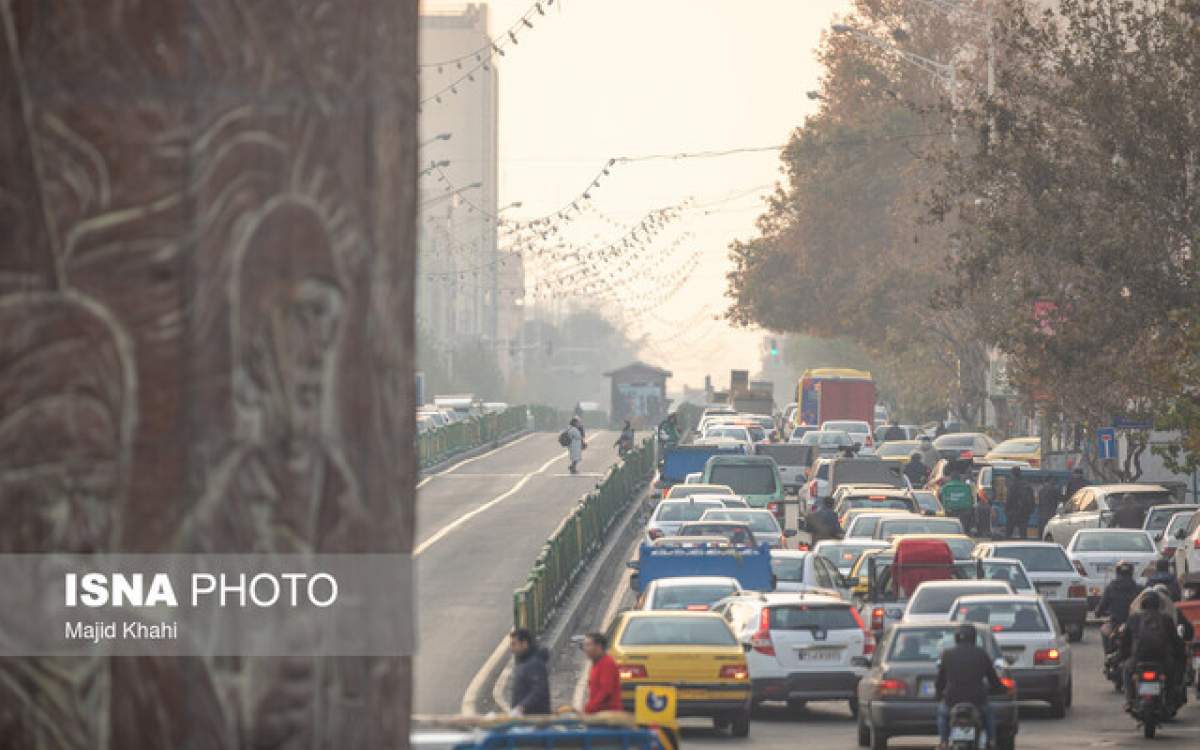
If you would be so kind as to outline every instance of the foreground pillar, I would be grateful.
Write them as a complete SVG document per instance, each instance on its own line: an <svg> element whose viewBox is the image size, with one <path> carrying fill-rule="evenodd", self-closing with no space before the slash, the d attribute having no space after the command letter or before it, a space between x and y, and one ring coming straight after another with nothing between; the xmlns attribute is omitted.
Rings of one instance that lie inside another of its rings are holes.
<svg viewBox="0 0 1200 750"><path fill-rule="evenodd" d="M0 545L0 552L409 553L411 549L414 488L412 363L416 131L416 0L90 0L86 2L0 1ZM143 748L386 748L407 746L410 658L400 653L389 657L33 657L0 659L0 748L136 750Z"/></svg>

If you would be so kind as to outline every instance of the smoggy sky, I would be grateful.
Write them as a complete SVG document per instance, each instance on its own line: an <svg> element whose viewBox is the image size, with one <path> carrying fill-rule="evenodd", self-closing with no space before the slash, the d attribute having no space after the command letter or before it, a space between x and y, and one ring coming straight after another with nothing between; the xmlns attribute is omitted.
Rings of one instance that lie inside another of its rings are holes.
<svg viewBox="0 0 1200 750"><path fill-rule="evenodd" d="M500 59L500 206L519 200L523 205L504 214L509 219L533 218L556 210L580 193L607 158L780 145L816 106L804 93L816 87L821 72L813 51L836 14L848 12L851 0L560 0ZM780 176L776 151L702 159L645 161L618 166L593 194L594 206L615 223L634 221L649 209L675 204L692 195L696 205L659 238L644 265L648 274L683 266L688 255L698 254L700 263L679 291L659 309L623 317L631 336L645 337L642 358L673 370L672 388L699 384L706 372L723 384L731 368L757 369L762 331L735 330L714 319L726 310L727 245L732 238L752 236L761 197ZM571 239L582 244L602 244L622 231L594 216L579 222ZM532 0L492 0L491 33L504 30L532 5ZM643 288L633 285L630 299L647 299ZM617 318L621 306L609 303L605 311ZM441 8L454 3L425 2L422 8Z"/></svg>

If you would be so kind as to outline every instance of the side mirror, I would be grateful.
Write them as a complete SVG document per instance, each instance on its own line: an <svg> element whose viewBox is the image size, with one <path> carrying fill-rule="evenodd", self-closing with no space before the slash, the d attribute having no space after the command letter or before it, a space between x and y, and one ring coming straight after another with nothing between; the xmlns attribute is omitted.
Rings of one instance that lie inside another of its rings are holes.
<svg viewBox="0 0 1200 750"><path fill-rule="evenodd" d="M783 532L784 538L795 538L798 534L798 529L788 529Z"/></svg>
<svg viewBox="0 0 1200 750"><path fill-rule="evenodd" d="M1155 541L1159 541L1163 540L1164 532L1160 532L1160 533L1155 534L1153 538Z"/></svg>

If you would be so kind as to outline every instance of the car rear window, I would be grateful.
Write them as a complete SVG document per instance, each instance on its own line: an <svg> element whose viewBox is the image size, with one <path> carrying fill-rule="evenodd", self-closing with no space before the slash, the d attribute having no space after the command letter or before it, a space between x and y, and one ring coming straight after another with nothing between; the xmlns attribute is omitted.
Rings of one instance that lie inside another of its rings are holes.
<svg viewBox="0 0 1200 750"><path fill-rule="evenodd" d="M849 607L845 605L800 605L773 606L769 608L769 630L825 630L856 629L860 627Z"/></svg>
<svg viewBox="0 0 1200 750"><path fill-rule="evenodd" d="M862 483L871 484L885 484L897 487L902 487L898 468L894 465L879 459L848 459L834 463L833 478L837 485Z"/></svg>
<svg viewBox="0 0 1200 750"><path fill-rule="evenodd" d="M713 520L732 521L748 525L752 531L760 533L780 532L778 524L770 512L742 512L734 511L714 511L707 514L705 520Z"/></svg>
<svg viewBox="0 0 1200 750"><path fill-rule="evenodd" d="M932 663L939 660L943 651L954 646L954 636L957 626L953 627L900 628L893 631L890 648L888 652L888 660L895 662L923 662ZM981 645L990 656L997 657L998 653L993 640L989 637L981 639Z"/></svg>
<svg viewBox="0 0 1200 750"><path fill-rule="evenodd" d="M823 545L816 552L832 563L841 571L849 571L865 549L875 549L868 545L842 544L835 545Z"/></svg>
<svg viewBox="0 0 1200 750"><path fill-rule="evenodd" d="M865 516L857 518L852 521L850 530L854 536L872 536L878 524L880 519L876 517Z"/></svg>
<svg viewBox="0 0 1200 750"><path fill-rule="evenodd" d="M708 606L720 600L737 592L737 588L730 584L683 585L662 587L657 590L652 603L652 609L661 610L685 610L690 607L701 606Z"/></svg>
<svg viewBox="0 0 1200 750"><path fill-rule="evenodd" d="M964 534L961 523L956 519L945 518L941 519L926 518L898 519L882 518L877 534L883 537L902 534Z"/></svg>
<svg viewBox="0 0 1200 750"><path fill-rule="evenodd" d="M775 470L769 465L718 465L713 466L709 478L712 483L728 485L737 494L750 495L773 494L776 490Z"/></svg>
<svg viewBox="0 0 1200 750"><path fill-rule="evenodd" d="M805 465L810 454L810 450L805 446L793 444L770 444L757 446L756 451L759 455L768 455L775 459L776 463L781 466L800 466Z"/></svg>
<svg viewBox="0 0 1200 750"><path fill-rule="evenodd" d="M803 582L804 559L804 555L793 557L778 557L772 556L771 561L771 567L773 573L779 581L792 582Z"/></svg>
<svg viewBox="0 0 1200 750"><path fill-rule="evenodd" d="M705 511L724 507L719 503L700 503L684 502L682 503L664 503L659 510L657 520L668 522L684 522L700 520Z"/></svg>
<svg viewBox="0 0 1200 750"><path fill-rule="evenodd" d="M992 551L994 556L1019 560L1029 572L1075 572L1064 550L1057 545L1041 547L1008 547L996 548Z"/></svg>
<svg viewBox="0 0 1200 750"><path fill-rule="evenodd" d="M997 602L961 603L951 615L954 620L988 625L994 633L1008 632L1021 633L1050 631L1051 628L1040 607L1032 603Z"/></svg>
<svg viewBox="0 0 1200 750"><path fill-rule="evenodd" d="M845 500L847 509L864 508L878 508L914 511L914 501L909 498L901 497L877 496L864 495L858 496L850 495ZM876 527L872 526L872 533Z"/></svg>
<svg viewBox="0 0 1200 750"><path fill-rule="evenodd" d="M1009 588L1000 584L993 586L987 586L981 584L970 585L920 588L913 597L910 604L910 612L914 614L925 614L948 613L955 601L960 597L975 594L1009 593Z"/></svg>
<svg viewBox="0 0 1200 750"><path fill-rule="evenodd" d="M701 523L686 523L678 532L678 536L719 536L724 537L734 544L753 544L752 532L742 525L737 526L718 523Z"/></svg>
<svg viewBox="0 0 1200 750"><path fill-rule="evenodd" d="M1073 549L1079 552L1103 551L1120 552L1153 552L1154 548L1149 539L1144 533L1109 533L1102 532L1090 534L1078 533L1078 542Z"/></svg>
<svg viewBox="0 0 1200 750"><path fill-rule="evenodd" d="M711 617L635 617L630 620L621 636L620 643L625 646L684 645L697 645L732 646L737 644L732 633L722 620Z"/></svg>
<svg viewBox="0 0 1200 750"><path fill-rule="evenodd" d="M855 421L828 421L822 425L825 431L843 431L848 433L867 434L870 432L869 427L865 422Z"/></svg>
<svg viewBox="0 0 1200 750"><path fill-rule="evenodd" d="M963 578L972 578L978 580L987 580L1008 583L1014 591L1033 589L1033 585L1018 565L1011 562L985 559L977 563L973 562L962 566Z"/></svg>

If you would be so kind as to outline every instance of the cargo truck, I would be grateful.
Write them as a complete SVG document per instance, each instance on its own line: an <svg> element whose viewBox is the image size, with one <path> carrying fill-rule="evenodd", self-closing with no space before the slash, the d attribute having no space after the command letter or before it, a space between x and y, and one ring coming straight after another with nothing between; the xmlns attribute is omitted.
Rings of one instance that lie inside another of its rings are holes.
<svg viewBox="0 0 1200 750"><path fill-rule="evenodd" d="M798 424L817 425L830 420L859 420L873 425L876 399L875 385L870 372L841 368L823 368L806 370L797 385L796 400L798 404L799 419Z"/></svg>

